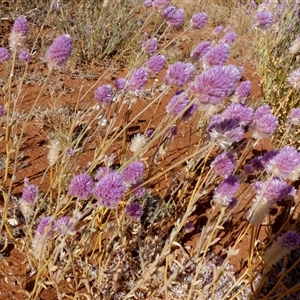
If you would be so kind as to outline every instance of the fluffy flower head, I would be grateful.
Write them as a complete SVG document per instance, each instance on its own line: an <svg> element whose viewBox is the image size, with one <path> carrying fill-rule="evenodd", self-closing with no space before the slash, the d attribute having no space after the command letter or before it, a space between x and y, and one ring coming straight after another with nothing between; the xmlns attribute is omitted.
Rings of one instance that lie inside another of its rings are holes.
<svg viewBox="0 0 300 300"><path fill-rule="evenodd" d="M124 180L123 175L115 171L112 171L106 176L101 179L97 182L93 191L93 194L96 199L100 202L100 204L109 208L115 208L118 203L121 199L125 192L126 188L124 184L123 185Z"/></svg>
<svg viewBox="0 0 300 300"><path fill-rule="evenodd" d="M291 251L297 248L300 244L300 237L298 233L291 231L287 231L286 233L279 237L278 236L277 242L281 247L289 251Z"/></svg>
<svg viewBox="0 0 300 300"><path fill-rule="evenodd" d="M55 39L46 52L45 57L49 67L51 68L54 67L60 67L64 66L67 62L72 51L72 46L73 44L71 36L67 34L63 34Z"/></svg>
<svg viewBox="0 0 300 300"><path fill-rule="evenodd" d="M147 68L152 72L152 73L157 74L164 68L166 61L165 56L161 54L157 55L155 55L149 58L149 59L146 63Z"/></svg>
<svg viewBox="0 0 300 300"><path fill-rule="evenodd" d="M9 60L11 56L9 52L6 48L2 47L0 47L0 62L8 61Z"/></svg>
<svg viewBox="0 0 300 300"><path fill-rule="evenodd" d="M176 85L180 87L181 87L188 82L189 82L193 75L194 75L195 69L194 65L191 63L177 62L171 65L170 65L164 78L164 82L169 85Z"/></svg>
<svg viewBox="0 0 300 300"><path fill-rule="evenodd" d="M80 174L75 176L71 181L69 189L69 195L73 197L77 197L86 200L92 195L92 193L94 186L94 182L92 178L87 174L86 173L82 173Z"/></svg>
<svg viewBox="0 0 300 300"><path fill-rule="evenodd" d="M147 83L148 79L148 74L149 76L148 69L145 67L141 67L133 71L129 80L126 88L129 90L135 91L138 90L142 89L145 84Z"/></svg>
<svg viewBox="0 0 300 300"><path fill-rule="evenodd" d="M181 91L179 92L177 92L172 98L166 107L166 112L170 114L175 116L181 113L189 103L188 99L189 99L188 95L185 92Z"/></svg>
<svg viewBox="0 0 300 300"><path fill-rule="evenodd" d="M265 10L264 11L260 11L256 13L255 18L256 23L255 25L261 29L266 29L272 24L273 20L273 13L271 11Z"/></svg>
<svg viewBox="0 0 300 300"><path fill-rule="evenodd" d="M172 6L167 6L163 11L163 16L168 23L172 26L174 27L178 27L181 26L184 20L185 13L183 9L177 9L176 7Z"/></svg>
<svg viewBox="0 0 300 300"><path fill-rule="evenodd" d="M190 87L193 94L198 97L200 104L205 105L214 105L218 104L226 97L233 93L235 89L236 82L240 79L242 74L240 69L233 65L229 65L225 66L215 66L210 68L199 75L196 76L194 81L190 83Z"/></svg>
<svg viewBox="0 0 300 300"><path fill-rule="evenodd" d="M203 64L205 69L206 69L213 66L219 65L224 65L228 59L229 57L230 51L231 49L229 45L225 43L219 43L207 51L205 55L203 57Z"/></svg>
<svg viewBox="0 0 300 300"><path fill-rule="evenodd" d="M136 202L133 202L129 204L125 207L125 213L129 218L134 219L140 219L143 213L143 212L142 208L140 204Z"/></svg>
<svg viewBox="0 0 300 300"><path fill-rule="evenodd" d="M225 178L232 174L233 171L235 167L235 162L232 153L226 151L222 153L218 155L217 155L211 164L211 166L216 174L224 178Z"/></svg>
<svg viewBox="0 0 300 300"><path fill-rule="evenodd" d="M102 103L103 106L107 106L112 103L113 99L113 90L111 85L109 84L104 84L100 86L94 91L94 93L95 99L101 103Z"/></svg>
<svg viewBox="0 0 300 300"><path fill-rule="evenodd" d="M206 25L208 19L208 15L204 12L199 12L201 13L197 13L192 16L191 21L192 27L196 29L200 29Z"/></svg>

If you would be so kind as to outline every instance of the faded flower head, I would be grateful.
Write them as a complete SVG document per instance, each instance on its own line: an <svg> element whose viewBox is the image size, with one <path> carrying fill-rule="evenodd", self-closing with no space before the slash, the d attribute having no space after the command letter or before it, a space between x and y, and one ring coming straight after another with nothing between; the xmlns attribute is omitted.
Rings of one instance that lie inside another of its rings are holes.
<svg viewBox="0 0 300 300"><path fill-rule="evenodd" d="M136 202L133 202L129 204L125 207L125 213L129 218L138 220L139 219L140 219L143 213L143 212L142 208L140 204Z"/></svg>
<svg viewBox="0 0 300 300"><path fill-rule="evenodd" d="M136 161L132 163L125 167L122 173L122 174L124 178L124 182L125 182L131 185L136 183L140 181L142 178L145 167L144 163L143 163L139 161Z"/></svg>
<svg viewBox="0 0 300 300"><path fill-rule="evenodd" d="M65 216L59 218L54 222L53 226L53 230L57 232L57 233L64 234L68 233L72 225L70 218L71 217Z"/></svg>
<svg viewBox="0 0 300 300"><path fill-rule="evenodd" d="M206 25L208 19L208 15L204 12L199 12L201 13L197 13L192 16L191 21L192 27L195 29L200 29Z"/></svg>
<svg viewBox="0 0 300 300"><path fill-rule="evenodd" d="M260 11L256 13L255 18L255 22L256 20L255 26L256 26L261 29L266 29L272 24L273 20L273 14L271 11L265 10L264 11Z"/></svg>
<svg viewBox="0 0 300 300"><path fill-rule="evenodd" d="M194 65L191 63L177 62L171 65L170 65L167 71L167 73L164 77L164 82L169 85L176 85L180 87L184 85L189 82L193 75L194 75L195 69Z"/></svg>
<svg viewBox="0 0 300 300"><path fill-rule="evenodd" d="M134 153L138 153L140 151L145 147L147 142L147 138L143 135L139 133L135 135L131 141L130 151Z"/></svg>
<svg viewBox="0 0 300 300"><path fill-rule="evenodd" d="M199 75L196 76L194 81L190 83L191 92L199 99L200 104L205 105L215 105L220 103L224 98L228 96L234 92L237 81L241 78L242 73L240 69L233 65L228 65L226 66L215 66L210 68Z"/></svg>
<svg viewBox="0 0 300 300"><path fill-rule="evenodd" d="M286 125L288 126L290 125L295 126L299 125L300 121L300 108L292 108L290 114L288 115Z"/></svg>
<svg viewBox="0 0 300 300"><path fill-rule="evenodd" d="M239 180L238 180L237 176L233 175L231 175L221 182L221 184L216 188L215 189L213 199L214 202L219 203L222 205L227 206L231 204L233 196L238 190L240 186Z"/></svg>
<svg viewBox="0 0 300 300"><path fill-rule="evenodd" d="M147 83L148 79L148 74L149 76L148 69L145 67L140 67L133 71L126 87L126 89L133 91L139 90L143 88L143 86Z"/></svg>
<svg viewBox="0 0 300 300"><path fill-rule="evenodd" d="M86 200L92 195L92 193L94 186L94 182L92 178L87 174L85 173L81 173L81 174L74 176L74 177L71 181L68 194L73 197L77 197Z"/></svg>
<svg viewBox="0 0 300 300"><path fill-rule="evenodd" d="M300 48L300 36L298 36L293 42L289 49L289 52L292 54L297 54L299 52Z"/></svg>
<svg viewBox="0 0 300 300"><path fill-rule="evenodd" d="M228 59L229 57L230 51L231 49L229 45L225 43L220 43L209 49L203 57L203 65L205 69L217 65L224 65Z"/></svg>
<svg viewBox="0 0 300 300"><path fill-rule="evenodd" d="M115 208L118 203L119 202L120 202L125 192L126 188L124 184L123 185L124 179L123 175L115 171L112 171L104 177L97 182L93 191L94 196L100 203L102 205L109 208Z"/></svg>
<svg viewBox="0 0 300 300"><path fill-rule="evenodd" d="M298 91L299 89L300 91L300 68L297 68L297 69L291 72L291 74L287 77L287 81L289 85Z"/></svg>
<svg viewBox="0 0 300 300"><path fill-rule="evenodd" d="M247 98L250 94L252 86L251 82L247 80L248 81L243 81L236 89L234 94L231 100L232 102L237 103L245 104Z"/></svg>
<svg viewBox="0 0 300 300"><path fill-rule="evenodd" d="M177 9L177 8L173 6L169 6L164 9L162 14L165 19L170 25L174 27L178 27L181 26L184 20L185 13L183 9Z"/></svg>
<svg viewBox="0 0 300 300"><path fill-rule="evenodd" d="M285 146L280 150L278 154L276 154L273 158L269 160L266 167L266 171L275 176L285 179L289 179L293 172L300 164L300 155L296 148L292 146Z"/></svg>
<svg viewBox="0 0 300 300"><path fill-rule="evenodd" d="M235 162L233 154L227 151L226 151L222 153L218 155L217 155L211 164L211 166L216 174L224 178L229 177L227 176L231 175L234 170L235 166Z"/></svg>
<svg viewBox="0 0 300 300"><path fill-rule="evenodd" d="M152 38L147 40L142 43L142 49L150 56L154 54L157 50L157 38Z"/></svg>
<svg viewBox="0 0 300 300"><path fill-rule="evenodd" d="M99 102L105 107L112 103L113 99L113 90L111 85L109 84L104 84L100 86L94 91L94 93L95 99Z"/></svg>
<svg viewBox="0 0 300 300"><path fill-rule="evenodd" d="M26 62L30 61L31 57L31 55L28 51L24 50L21 50L19 54L19 60L22 61Z"/></svg>
<svg viewBox="0 0 300 300"><path fill-rule="evenodd" d="M9 46L12 51L14 51L18 50L24 46L24 43L26 39L28 31L28 23L25 17L19 16L15 21L11 32L9 38Z"/></svg>
<svg viewBox="0 0 300 300"><path fill-rule="evenodd" d="M61 149L60 142L58 140L52 139L51 141L50 139L49 147L48 145L49 151L47 157L48 161L50 166L54 166L58 160Z"/></svg>
<svg viewBox="0 0 300 300"><path fill-rule="evenodd" d="M201 60L206 53L211 49L211 42L206 41L202 41L193 49L190 56L195 61Z"/></svg>
<svg viewBox="0 0 300 300"><path fill-rule="evenodd" d="M300 244L300 237L298 233L291 231L287 231L286 233L279 237L278 236L277 242L281 247L289 251L291 251L297 248Z"/></svg>
<svg viewBox="0 0 300 300"><path fill-rule="evenodd" d="M175 116L181 113L187 106L189 102L189 99L188 94L187 94L183 91L178 91L172 98L166 107L166 112L174 116Z"/></svg>
<svg viewBox="0 0 300 300"><path fill-rule="evenodd" d="M161 54L157 55L155 55L149 58L147 62L146 63L147 68L152 72L152 73L157 74L164 68L166 61L165 56Z"/></svg>
<svg viewBox="0 0 300 300"><path fill-rule="evenodd" d="M112 171L109 167L105 166L106 167L100 167L97 171L95 177L95 179L99 181L101 179L111 172Z"/></svg>
<svg viewBox="0 0 300 300"><path fill-rule="evenodd" d="M57 67L61 67L65 65L67 62L72 51L72 46L73 44L71 36L67 34L63 34L55 39L46 52L45 57L46 60L49 68Z"/></svg>
<svg viewBox="0 0 300 300"><path fill-rule="evenodd" d="M2 47L0 47L0 62L4 62L9 60L11 56L9 52L6 48Z"/></svg>
<svg viewBox="0 0 300 300"><path fill-rule="evenodd" d="M225 120L218 122L219 121L215 122L213 120L207 128L207 131L211 138L211 139L215 141L220 148L225 149L229 147L232 143L241 141L243 137L244 133L244 130L242 126L234 119L225 119Z"/></svg>
<svg viewBox="0 0 300 300"><path fill-rule="evenodd" d="M267 105L263 105L259 107L258 107L254 113L252 122L250 125L250 130L253 138L255 139L259 139L267 137L272 135L275 131L278 125L278 118L272 114L272 112L269 106Z"/></svg>

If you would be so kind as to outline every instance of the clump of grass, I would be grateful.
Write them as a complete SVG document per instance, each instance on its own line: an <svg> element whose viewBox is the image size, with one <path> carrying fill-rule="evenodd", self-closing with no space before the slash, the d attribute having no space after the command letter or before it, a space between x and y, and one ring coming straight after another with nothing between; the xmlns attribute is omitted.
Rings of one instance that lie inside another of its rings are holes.
<svg viewBox="0 0 300 300"><path fill-rule="evenodd" d="M10 44L10 51L2 48L2 63L8 65L10 72L6 78L7 88L4 99L2 122L6 158L1 189L4 198L1 229L14 244L22 250L33 276L33 287L27 292L28 299L37 299L49 285L54 289L58 299L82 297L109 299L233 299L238 297L242 299L277 297L280 283L296 268L299 262L284 266L280 278L273 284L268 284L273 266L279 267L282 258L299 249L300 241L295 216L299 203L293 183L299 179L300 154L295 147L283 143L281 148L268 151L258 147L273 136L278 125L278 119L267 104L250 107L247 102L252 83L243 81L243 67L229 64L231 50L238 37L232 28L207 40L182 61L168 58L168 51L179 38L189 31L193 34L205 30L208 16L204 13L193 14L192 19L184 23L184 10L174 6L165 7L163 3L147 1L140 11L151 16L158 15L163 24L156 24L145 40L143 28L130 34L133 38L129 43L137 43L140 48L127 75L112 82L104 82L105 73L83 93L81 88L75 96L74 107L65 109L56 104L42 112L38 105L50 79L64 69L75 47L87 62L99 56L98 50L93 54L94 44L89 44L87 53L81 53L83 45L72 35L62 34L51 43L44 56L49 71L20 129L16 127L15 119L21 107L24 83L30 62L26 60L20 79L16 81L15 68L19 53L26 44L26 18L12 28L13 37L21 40ZM21 154L29 124L47 133L50 141L44 146L47 158L42 170L41 181L32 182L33 178L20 178L25 183L21 194L15 193ZM15 197L22 215L12 222L10 200ZM74 14L81 20L106 9L103 3L88 10L86 15ZM298 292L300 288L296 285L284 291L284 296ZM187 242L192 235L199 235L194 246L188 246ZM248 252L247 257L240 257L239 248L246 245ZM237 257L245 267L238 269L232 265ZM180 136L188 137L189 143L182 150L179 141L187 143ZM145 28L154 21L150 18L143 20ZM17 239L14 233L16 225L21 231ZM60 12L62 16L71 9L66 6ZM70 287L67 291L60 285L66 281ZM82 107L82 102L92 98L92 102ZM275 228L280 215L283 224ZM269 214L274 207L278 210L277 214ZM120 5L120 17L126 17ZM69 21L62 25L71 29Z"/></svg>

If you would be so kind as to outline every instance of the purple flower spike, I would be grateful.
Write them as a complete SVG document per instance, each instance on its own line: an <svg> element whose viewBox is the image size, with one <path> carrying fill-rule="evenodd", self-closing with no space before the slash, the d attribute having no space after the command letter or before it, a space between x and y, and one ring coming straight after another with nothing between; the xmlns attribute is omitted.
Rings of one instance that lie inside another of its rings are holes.
<svg viewBox="0 0 300 300"><path fill-rule="evenodd" d="M71 55L73 42L71 36L67 34L63 34L55 39L46 52L45 57L48 64L49 68L56 67L60 67L64 66L67 62L70 55Z"/></svg>
<svg viewBox="0 0 300 300"><path fill-rule="evenodd" d="M40 222L36 230L36 231L39 235L43 235L44 234L46 229L48 230L49 226L51 229L52 225L52 221L50 216L46 216L48 217L43 217ZM50 234L50 231L48 231L48 234Z"/></svg>
<svg viewBox="0 0 300 300"><path fill-rule="evenodd" d="M13 34L14 33L20 34L22 37L26 37L28 32L29 26L28 28L28 23L25 17L19 16L15 21L12 30Z"/></svg>
<svg viewBox="0 0 300 300"><path fill-rule="evenodd" d="M225 178L232 174L233 171L235 167L235 163L234 159L233 154L227 151L216 156L212 163L211 162L211 166L216 174L224 178Z"/></svg>
<svg viewBox="0 0 300 300"><path fill-rule="evenodd" d="M72 224L71 223L70 217L66 216L63 216L56 220L53 225L53 230L61 234L62 233L67 233L70 228Z"/></svg>
<svg viewBox="0 0 300 300"><path fill-rule="evenodd" d="M276 155L267 163L266 170L268 172L275 176L285 179L290 179L290 176L294 175L292 174L295 169L300 166L300 155L296 148L292 146L285 146L285 147L281 149L277 155Z"/></svg>
<svg viewBox="0 0 300 300"><path fill-rule="evenodd" d="M4 114L4 109L3 105L0 105L0 119Z"/></svg>
<svg viewBox="0 0 300 300"><path fill-rule="evenodd" d="M299 91L300 89L300 68L298 68L292 72L291 73L287 78L287 80L288 84L296 90Z"/></svg>
<svg viewBox="0 0 300 300"><path fill-rule="evenodd" d="M148 79L148 70L146 67L142 67L137 69L131 74L131 76L128 82L127 89L133 91L139 90L143 88L143 86L147 83Z"/></svg>
<svg viewBox="0 0 300 300"><path fill-rule="evenodd" d="M261 11L256 13L255 18L256 23L255 25L260 28L262 29L266 29L272 24L273 20L273 13L270 11L264 10L266 11Z"/></svg>
<svg viewBox="0 0 300 300"><path fill-rule="evenodd" d="M230 104L222 114L223 118L226 119L234 119L242 125L244 126L249 124L252 120L253 116L253 109L250 107L245 106L241 104Z"/></svg>
<svg viewBox="0 0 300 300"><path fill-rule="evenodd" d="M290 113L287 118L287 126L292 125L292 126L296 126L299 125L300 121L300 108L292 108Z"/></svg>
<svg viewBox="0 0 300 300"><path fill-rule="evenodd" d="M243 137L244 133L244 130L242 126L234 119L226 119L220 122L213 122L208 126L207 131L212 139L217 143L220 148L225 149L229 147L232 143L241 141Z"/></svg>
<svg viewBox="0 0 300 300"><path fill-rule="evenodd" d="M142 43L142 48L147 54L151 56L152 55L156 52L157 48L157 38L155 38L147 40Z"/></svg>
<svg viewBox="0 0 300 300"><path fill-rule="evenodd" d="M272 135L275 131L278 125L278 118L272 114L272 112L269 106L267 105L263 105L259 107L258 107L255 112L253 116L253 120L250 126L250 130L252 133L252 137L255 139L259 139L267 137Z"/></svg>
<svg viewBox="0 0 300 300"><path fill-rule="evenodd" d="M203 57L203 64L205 69L217 65L224 65L228 59L229 57L230 51L231 49L229 45L225 43L221 43L214 46L214 47L207 51L207 52Z"/></svg>
<svg viewBox="0 0 300 300"><path fill-rule="evenodd" d="M206 25L208 19L208 15L204 12L200 12L193 15L191 20L192 26L195 29L200 29Z"/></svg>
<svg viewBox="0 0 300 300"><path fill-rule="evenodd" d="M180 87L184 85L189 82L193 75L194 75L195 69L194 65L191 63L177 62L171 65L170 65L167 71L167 73L164 77L164 82L169 85L176 85Z"/></svg>
<svg viewBox="0 0 300 300"><path fill-rule="evenodd" d="M178 27L181 26L184 20L184 17L185 13L183 9L177 9L176 7L172 6L167 6L163 11L163 16L168 23L172 26L174 27Z"/></svg>
<svg viewBox="0 0 300 300"><path fill-rule="evenodd" d="M192 50L191 55L190 55L193 60L196 61L200 60L211 48L211 42L206 41L202 41Z"/></svg>
<svg viewBox="0 0 300 300"><path fill-rule="evenodd" d="M291 231L287 231L286 233L279 237L278 236L277 242L281 247L289 251L295 250L300 244L300 237L298 233Z"/></svg>
<svg viewBox="0 0 300 300"><path fill-rule="evenodd" d="M215 27L212 33L212 34L217 36L223 32L223 27L222 26L219 26Z"/></svg>
<svg viewBox="0 0 300 300"><path fill-rule="evenodd" d="M231 175L230 175L223 181L222 181L220 185L215 189L213 199L214 202L219 203L226 206L230 205L233 200L234 199L232 199L234 195L238 190L240 186L239 180L238 180L237 176Z"/></svg>
<svg viewBox="0 0 300 300"><path fill-rule="evenodd" d="M125 182L131 185L136 183L141 180L145 167L144 163L143 163L139 161L136 161L124 168L122 174L124 178L124 182Z"/></svg>
<svg viewBox="0 0 300 300"><path fill-rule="evenodd" d="M28 51L24 50L21 50L19 54L19 60L22 61L26 62L30 61L31 57L31 55Z"/></svg>
<svg viewBox="0 0 300 300"><path fill-rule="evenodd" d="M126 188L124 184L123 185L124 179L123 175L115 171L114 171L112 172L111 172L106 176L104 178L100 179L98 183L96 183L93 193L94 196L100 203L102 205L109 208L115 208L117 204L121 201L121 199L125 192Z"/></svg>
<svg viewBox="0 0 300 300"><path fill-rule="evenodd" d="M233 93L235 89L236 83L241 77L242 73L240 69L233 65L228 65L226 66L215 66L211 68L196 76L194 81L190 83L190 87L193 94L198 97L200 104L205 105L214 105L218 104L226 97Z"/></svg>
<svg viewBox="0 0 300 300"><path fill-rule="evenodd" d="M113 90L111 85L109 84L106 84L99 86L94 92L95 99L101 103L104 107L107 106L112 103L113 99Z"/></svg>
<svg viewBox="0 0 300 300"><path fill-rule="evenodd" d="M33 204L36 198L37 194L37 189L36 185L32 184L30 184L26 186L25 187L22 194L21 200L28 203L29 204Z"/></svg>
<svg viewBox="0 0 300 300"><path fill-rule="evenodd" d="M141 207L139 203L135 202L131 202L133 203L128 204L125 209L125 213L129 218L138 220L139 219L140 219L143 213L142 207Z"/></svg>
<svg viewBox="0 0 300 300"><path fill-rule="evenodd" d="M159 55L155 55L150 58L149 59L146 63L147 68L152 72L152 73L157 74L164 68L166 61L165 56L161 54Z"/></svg>
<svg viewBox="0 0 300 300"><path fill-rule="evenodd" d="M127 81L125 78L119 78L115 80L115 86L117 90L117 91L121 91L124 90L126 85Z"/></svg>
<svg viewBox="0 0 300 300"><path fill-rule="evenodd" d="M0 62L4 62L9 60L11 56L9 52L6 48L2 47L0 47Z"/></svg>
<svg viewBox="0 0 300 300"><path fill-rule="evenodd" d="M152 0L152 6L158 10L162 10L161 9L166 7L170 5L171 0Z"/></svg>
<svg viewBox="0 0 300 300"><path fill-rule="evenodd" d="M73 197L77 197L86 200L92 195L92 191L94 187L94 182L92 178L87 174L85 173L81 173L83 174L76 175L71 181L68 194Z"/></svg>
<svg viewBox="0 0 300 300"><path fill-rule="evenodd" d="M266 201L269 208L273 207L277 202L287 199L288 196L292 196L294 191L292 186L288 185L285 181L277 177L276 177L264 182L256 182L253 186L253 187L256 191L257 196L255 197L260 201Z"/></svg>
<svg viewBox="0 0 300 300"><path fill-rule="evenodd" d="M174 116L175 116L181 113L189 103L189 98L187 94L185 92L181 91L181 92L175 94L166 107L166 112Z"/></svg>
<svg viewBox="0 0 300 300"><path fill-rule="evenodd" d="M251 91L252 85L250 81L243 81L236 89L234 96L233 94L232 102L238 103L245 104L246 102L247 97L249 96Z"/></svg>
<svg viewBox="0 0 300 300"><path fill-rule="evenodd" d="M229 33L228 31L220 41L221 43L225 43L231 46L233 43L237 38L237 34L233 31L229 31Z"/></svg>
<svg viewBox="0 0 300 300"><path fill-rule="evenodd" d="M183 120L185 121L189 121L198 109L199 107L197 103L193 103L184 113L182 117Z"/></svg>

